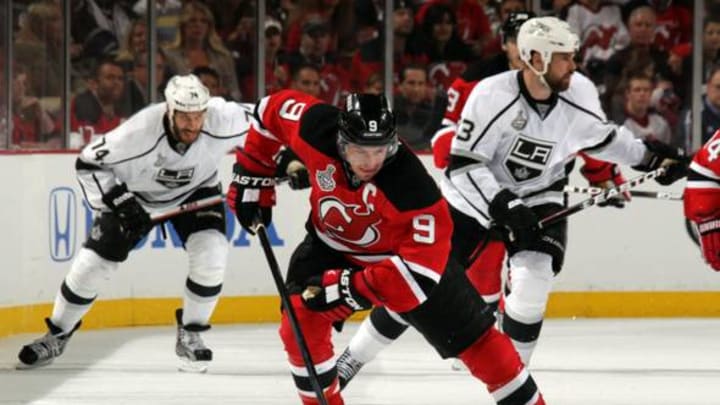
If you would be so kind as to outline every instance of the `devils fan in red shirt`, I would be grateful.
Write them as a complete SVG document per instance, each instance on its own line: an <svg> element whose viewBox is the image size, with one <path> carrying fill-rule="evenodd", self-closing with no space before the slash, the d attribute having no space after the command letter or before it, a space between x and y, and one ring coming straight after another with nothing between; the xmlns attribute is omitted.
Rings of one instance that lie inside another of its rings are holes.
<svg viewBox="0 0 720 405"><path fill-rule="evenodd" d="M275 197L271 179L275 170L274 157L282 145L288 146L306 164L312 189L310 197L311 211L306 225L307 235L291 256L286 283L328 403L334 405L342 403L331 339L332 323L344 320L354 312L377 306L386 306L423 334L441 356L461 358L475 376L483 381L498 403L544 404L542 397L509 340L493 327L494 317L464 275L463 269L450 254L453 226L447 203L420 161L397 137L393 115L384 96L361 94L348 95L344 112L300 92L288 90L263 98L256 107L255 120L248 135L244 149L237 154L236 175L228 193L228 201L244 228L251 232L257 219L269 224ZM296 386L303 404L318 404L286 314L283 312L280 335L285 346Z"/></svg>

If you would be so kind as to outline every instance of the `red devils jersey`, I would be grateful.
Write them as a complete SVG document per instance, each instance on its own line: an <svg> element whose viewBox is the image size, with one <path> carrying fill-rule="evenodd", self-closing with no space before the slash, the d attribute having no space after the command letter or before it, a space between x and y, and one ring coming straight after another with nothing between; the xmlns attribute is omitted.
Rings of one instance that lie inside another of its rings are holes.
<svg viewBox="0 0 720 405"><path fill-rule="evenodd" d="M337 149L338 117L340 110L303 93L291 90L284 90L261 99L256 108L255 117L242 152L237 152L238 163L249 170L269 175L274 172L274 156L282 144L289 146L306 165L311 178L311 226L325 244L344 255L348 260L363 266L364 275L370 286L388 308L398 312L409 311L424 301L443 273L449 253L452 224L447 205L434 182L416 156L402 144L396 154L371 181L354 186Z"/></svg>
<svg viewBox="0 0 720 405"><path fill-rule="evenodd" d="M695 155L691 164L684 196L684 205L685 215L688 219L699 222L720 217L720 129L703 146Z"/></svg>

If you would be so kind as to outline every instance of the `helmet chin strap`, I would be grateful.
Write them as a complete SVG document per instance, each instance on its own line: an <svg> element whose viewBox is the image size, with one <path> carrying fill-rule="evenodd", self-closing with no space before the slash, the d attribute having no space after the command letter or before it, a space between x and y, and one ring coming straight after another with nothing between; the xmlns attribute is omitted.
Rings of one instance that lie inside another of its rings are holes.
<svg viewBox="0 0 720 405"><path fill-rule="evenodd" d="M547 82L544 76L546 74L549 64L550 63L545 63L544 59L543 61L543 70L539 71L534 67L530 61L524 61L526 66L537 76L541 84L545 87L550 90L552 90L548 83Z"/></svg>

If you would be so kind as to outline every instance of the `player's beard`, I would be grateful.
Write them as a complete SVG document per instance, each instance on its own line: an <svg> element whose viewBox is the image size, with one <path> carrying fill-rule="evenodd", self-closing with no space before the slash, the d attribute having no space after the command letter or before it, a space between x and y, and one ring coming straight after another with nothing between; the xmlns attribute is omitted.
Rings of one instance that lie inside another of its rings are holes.
<svg viewBox="0 0 720 405"><path fill-rule="evenodd" d="M174 131L173 135L176 140L181 143L188 145L192 144L199 136L199 130L195 131L187 129L181 130L175 124L173 127Z"/></svg>
<svg viewBox="0 0 720 405"><path fill-rule="evenodd" d="M547 72L543 77L551 91L558 93L566 90L569 88L570 82L573 72L569 72L569 73L565 75L558 78L553 77Z"/></svg>

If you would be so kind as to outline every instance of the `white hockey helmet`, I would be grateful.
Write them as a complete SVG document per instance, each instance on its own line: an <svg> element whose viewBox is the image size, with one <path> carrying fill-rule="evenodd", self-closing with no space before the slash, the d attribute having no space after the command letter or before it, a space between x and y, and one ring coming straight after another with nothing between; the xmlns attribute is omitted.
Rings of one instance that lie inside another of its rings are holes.
<svg viewBox="0 0 720 405"><path fill-rule="evenodd" d="M173 121L173 116L175 111L191 112L202 111L206 110L210 97L209 89L202 83L198 77L192 74L186 75L177 75L172 77L167 84L164 94L168 109L168 113L171 124Z"/></svg>
<svg viewBox="0 0 720 405"><path fill-rule="evenodd" d="M568 23L555 17L537 17L527 20L520 28L517 37L517 45L520 57L536 74L541 75L546 74L553 53L561 53L576 52L579 47L579 39ZM531 65L531 58L533 50L541 55L543 62L543 69L540 73Z"/></svg>

